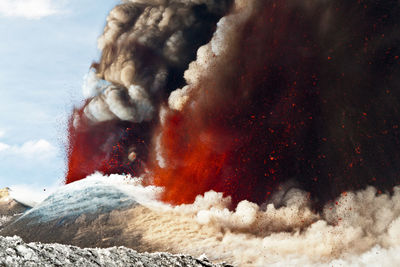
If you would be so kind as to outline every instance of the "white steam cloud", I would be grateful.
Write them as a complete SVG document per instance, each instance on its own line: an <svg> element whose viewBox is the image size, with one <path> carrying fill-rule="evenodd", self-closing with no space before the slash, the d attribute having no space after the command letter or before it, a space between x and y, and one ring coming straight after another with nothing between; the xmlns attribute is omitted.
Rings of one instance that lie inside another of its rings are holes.
<svg viewBox="0 0 400 267"><path fill-rule="evenodd" d="M140 235L145 247L150 245L161 251L190 254L199 258L204 254L212 261L223 261L238 266L361 266L369 265L393 266L400 261L400 187L395 187L392 194L379 193L373 186L360 191L343 193L336 201L326 205L321 213L314 212L311 208L312 204L308 193L296 188L292 187L283 192L278 192L272 197L275 203L266 203L259 206L248 201L241 201L235 210L229 210L231 199L213 191L197 197L194 203L189 205L172 206L156 201L162 191L152 186L147 188L142 186L136 178L127 186L122 184L126 176L112 175L103 179L111 183L115 180L118 185L142 204L126 211L113 211L110 225L122 220L124 225L121 235L125 237ZM88 179L99 179L102 175L96 174ZM148 247L138 248L143 250Z"/></svg>
<svg viewBox="0 0 400 267"><path fill-rule="evenodd" d="M223 260L238 266L259 266L274 265L278 266L299 265L305 266L316 265L328 266L347 265L361 266L376 263L382 266L391 266L400 260L400 187L395 188L393 196L386 194L378 194L374 188L370 187L361 191L344 195L337 199L337 203L326 205L322 214L312 212L306 193L299 190L293 190L286 193L286 197L282 207L277 208L272 204L262 206L246 201L240 202L235 211L227 210L231 200L215 192L209 192L197 198L194 204L174 207L152 208L157 215L133 213L138 217L130 219L132 223L125 234L131 231L140 232L145 240L165 250L199 256L204 253L212 260L217 261Z"/></svg>

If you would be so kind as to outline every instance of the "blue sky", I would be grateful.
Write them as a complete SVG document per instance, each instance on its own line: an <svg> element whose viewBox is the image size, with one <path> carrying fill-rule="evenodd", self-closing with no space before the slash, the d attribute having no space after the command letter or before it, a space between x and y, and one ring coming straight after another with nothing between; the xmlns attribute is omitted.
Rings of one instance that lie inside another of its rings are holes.
<svg viewBox="0 0 400 267"><path fill-rule="evenodd" d="M0 140L0 188L7 186L41 188L53 187L62 181L65 169L64 145L66 138L66 121L74 105L79 105L83 99L81 87L84 77L93 61L99 58L97 47L97 38L102 31L108 11L120 1L114 0L0 0Z"/></svg>

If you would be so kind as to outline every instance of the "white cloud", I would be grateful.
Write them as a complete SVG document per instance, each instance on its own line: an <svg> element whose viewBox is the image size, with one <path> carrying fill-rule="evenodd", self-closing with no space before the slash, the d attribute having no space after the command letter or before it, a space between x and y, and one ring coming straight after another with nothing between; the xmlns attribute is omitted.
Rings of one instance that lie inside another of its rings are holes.
<svg viewBox="0 0 400 267"><path fill-rule="evenodd" d="M0 0L0 16L13 17L21 17L29 19L39 19L48 16L53 15L59 12L54 3L54 0Z"/></svg>
<svg viewBox="0 0 400 267"><path fill-rule="evenodd" d="M5 135L5 131L0 129L0 138L4 137Z"/></svg>
<svg viewBox="0 0 400 267"><path fill-rule="evenodd" d="M8 150L10 147L9 145L2 143L0 143L0 152Z"/></svg>
<svg viewBox="0 0 400 267"><path fill-rule="evenodd" d="M11 156L20 156L26 158L37 158L41 159L50 157L55 156L56 152L57 152L57 148L47 141L43 139L36 141L30 141L26 142L20 146L16 145L11 145L4 143L0 143L0 155Z"/></svg>

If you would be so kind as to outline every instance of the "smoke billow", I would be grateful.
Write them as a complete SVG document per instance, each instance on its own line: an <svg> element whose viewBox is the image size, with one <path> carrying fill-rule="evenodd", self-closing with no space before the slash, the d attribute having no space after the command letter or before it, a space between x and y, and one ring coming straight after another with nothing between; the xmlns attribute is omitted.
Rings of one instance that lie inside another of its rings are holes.
<svg viewBox="0 0 400 267"><path fill-rule="evenodd" d="M361 189L371 184L382 190L389 190L398 183L399 150L398 100L399 54L399 5L397 1L382 2L310 1L171 1L126 1L112 10L99 43L102 54L100 61L93 64L93 72L88 75L85 92L89 97L83 107L75 111L70 122L69 166L67 182L81 179L97 170L107 173L147 174L147 183L165 187L164 200L174 203L190 203L199 194L212 190L231 196L235 204L244 199L261 203L285 181L296 180L299 187L311 193L313 198L321 203L331 200L344 191Z"/></svg>
<svg viewBox="0 0 400 267"><path fill-rule="evenodd" d="M373 265L390 266L399 260L400 199L399 188L395 188L393 196L383 194L377 195L377 191L371 187L358 192L343 194L333 203L325 206L321 213L311 212L311 204L306 192L297 190L288 191L282 207L277 209L273 203L262 206L246 201L241 201L233 212L229 210L231 198L224 198L220 193L208 192L203 196L198 196L193 204L178 206L174 208L154 208L155 214L138 209L129 215L131 225L125 229L124 234L140 233L144 240L164 250L195 255L205 254L212 260L220 261L224 260L237 266L256 266L275 265L279 266L310 265L326 266Z"/></svg>
<svg viewBox="0 0 400 267"><path fill-rule="evenodd" d="M108 81L113 84L91 100L85 108L85 115L95 121L105 121L115 119L134 122L148 121L152 119L156 108L151 105L156 104L173 88L183 82L181 76L188 64L193 58L198 47L209 39L217 19L226 11L229 1L225 0L216 2L210 1L127 1L113 9L109 14L103 35L99 39L99 48L103 52L99 63L94 64L98 77Z"/></svg>
<svg viewBox="0 0 400 267"><path fill-rule="evenodd" d="M102 53L100 61L93 64L93 70L87 77L84 89L85 94L88 98L84 106L76 110L71 118L69 130L70 137L67 182L81 179L97 170L107 173L124 173L138 174L145 169L144 164L146 160L148 147L151 140L152 125L155 123L160 104L167 98L170 92L184 83L183 74L189 63L195 59L197 48L209 41L220 17L229 10L232 0L214 1L172 1L125 1L110 12L104 32L98 43Z"/></svg>
<svg viewBox="0 0 400 267"><path fill-rule="evenodd" d="M395 253L399 251L399 189L395 188L395 193L391 198L387 195L376 195L376 190L371 188L362 191L341 196L335 204L327 205L321 214L316 214L310 211L310 203L307 199L307 193L298 191L288 192L284 207L276 208L271 203L262 208L253 203L241 201L234 212L228 210L229 204L221 195L214 192L207 193L202 197L198 197L193 205L185 206L179 206L167 217L174 221L172 217L183 210L192 209L193 219L200 225L198 232L187 224L189 229L181 231L173 228L176 235L169 231L170 241L169 246L177 245L185 239L191 233L195 241L189 240L183 250L189 253L198 253L202 251L214 259L223 259L240 266L263 266L267 264L288 265L306 265L317 264L326 266L371 264L376 263L383 265L393 264L398 258ZM165 240L162 233L143 230L148 234L148 238L155 240ZM163 223L168 224L166 218Z"/></svg>
<svg viewBox="0 0 400 267"><path fill-rule="evenodd" d="M125 229L125 234L138 234L162 250L195 254L207 253L212 259L229 261L239 265L260 266L267 264L360 264L385 260L384 265L399 259L399 215L400 131L399 125L400 111L400 1L294 0L271 1L155 0L151 1L129 0L114 8L107 19L107 24L98 44L103 54L89 74L84 89L87 98L83 107L75 110L70 120L67 183L81 179L94 172L125 174L142 177L144 185L155 185L163 188L162 201L181 206L171 207L153 207L157 213L138 208L132 212L132 227Z"/></svg>

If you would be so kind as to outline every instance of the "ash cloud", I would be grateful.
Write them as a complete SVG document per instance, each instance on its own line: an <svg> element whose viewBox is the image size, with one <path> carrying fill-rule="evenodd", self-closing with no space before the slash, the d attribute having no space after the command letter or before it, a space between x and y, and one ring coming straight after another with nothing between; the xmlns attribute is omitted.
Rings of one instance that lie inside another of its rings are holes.
<svg viewBox="0 0 400 267"><path fill-rule="evenodd" d="M138 175L145 173L149 177L147 182L166 187L165 200L176 204L192 202L198 194L213 190L222 192L233 197L235 203L245 199L261 204L283 182L295 179L300 187L310 192L321 207L344 191L360 189L369 184L388 191L398 184L400 133L398 122L400 94L398 89L399 79L399 1L378 2L374 1L353 2L343 1L292 0L280 1L172 1L125 1L111 11L99 43L102 54L100 61L93 64L95 75L90 75L88 98L83 107L75 111L70 123L69 166L67 181L81 179L97 170L110 174L114 172ZM183 195L178 193L184 188L191 188Z"/></svg>
<svg viewBox="0 0 400 267"><path fill-rule="evenodd" d="M154 185L164 188L161 200L178 206L172 207L162 203L134 209L113 217L116 222L128 218L129 226L124 227L123 236L140 236L143 241L161 250L198 255L205 253L213 260L225 260L241 266L262 266L268 264L314 265L361 264L382 262L388 265L399 260L399 166L400 132L398 123L400 95L399 87L400 5L398 1L321 1L317 0L255 1L237 0L233 2L214 1L126 1L111 12L99 44L103 52L100 62L93 65L98 83L94 82L85 106L75 113L78 123L72 127L68 182L83 178L92 172L141 174L145 185ZM132 162L127 158L133 151L139 160ZM202 33L199 39L191 37L196 32Z"/></svg>
<svg viewBox="0 0 400 267"><path fill-rule="evenodd" d="M84 178L96 171L141 176L135 183L122 185L140 204L128 209L114 210L103 216L82 216L61 227L57 213L48 227L27 228L24 222L17 229L10 226L5 230L32 238L95 246L125 245L141 251L164 251L190 254L198 257L205 254L213 261L224 261L239 266L292 265L313 266L352 265L356 266L372 264L390 266L400 261L400 190L398 186L400 135L398 123L400 95L399 89L400 5L398 1L328 1L310 0L256 1L166 0L134 1L125 1L110 12L103 35L98 39L102 55L98 63L94 63L84 85L85 104L73 112L69 127L67 183ZM48 235L51 226L59 235ZM0 218L1 225L10 218ZM113 184L113 176L105 178Z"/></svg>
<svg viewBox="0 0 400 267"><path fill-rule="evenodd" d="M240 202L235 210L230 210L231 198L224 198L222 194L211 191L197 197L194 203L173 207L160 203L147 204L142 202L146 207L140 207L120 215L124 218L129 218L129 223L124 229L123 235L140 234L143 241L159 249L177 253L186 253L197 256L204 254L212 261L222 261L239 266L263 266L267 265L278 266L330 266L334 265L359 266L367 264L377 264L383 266L390 266L399 260L398 252L400 251L399 235L400 201L400 187L395 187L393 195L381 194L374 188L369 187L360 191L343 194L332 203L325 205L321 212L313 212L312 203L307 192L297 189L292 189L286 192L286 198L279 208L270 202L259 205L246 201ZM113 215L118 218L118 214Z"/></svg>
<svg viewBox="0 0 400 267"><path fill-rule="evenodd" d="M102 90L98 90L98 95L89 101L84 111L86 117L93 121L106 121L116 119L138 123L151 120L158 109L157 105L172 90L184 82L180 76L194 58L197 48L206 42L211 36L215 23L229 8L230 0L221 1L125 1L113 9L108 16L104 32L98 42L98 46L102 53L101 60L93 65L99 78L113 84Z"/></svg>
<svg viewBox="0 0 400 267"><path fill-rule="evenodd" d="M399 22L400 6L398 1L381 2L371 1L354 2L342 1L289 1L235 1L233 10L219 21L211 42L197 49L197 60L190 64L184 75L187 84L171 93L168 100L169 109L164 111L156 140L154 162L162 162L160 168L155 170L155 183L168 188L165 200L174 203L191 202L200 193L210 190L222 191L234 198L236 202L246 199L260 203L283 182L294 179L321 204L331 200L345 191L359 189L371 184L382 190L391 192L393 187L399 184L398 176L400 160L398 153L399 146L398 103L400 99L399 82ZM180 190L191 184L197 184L192 193L181 194ZM175 178L182 176L189 177L182 181Z"/></svg>

